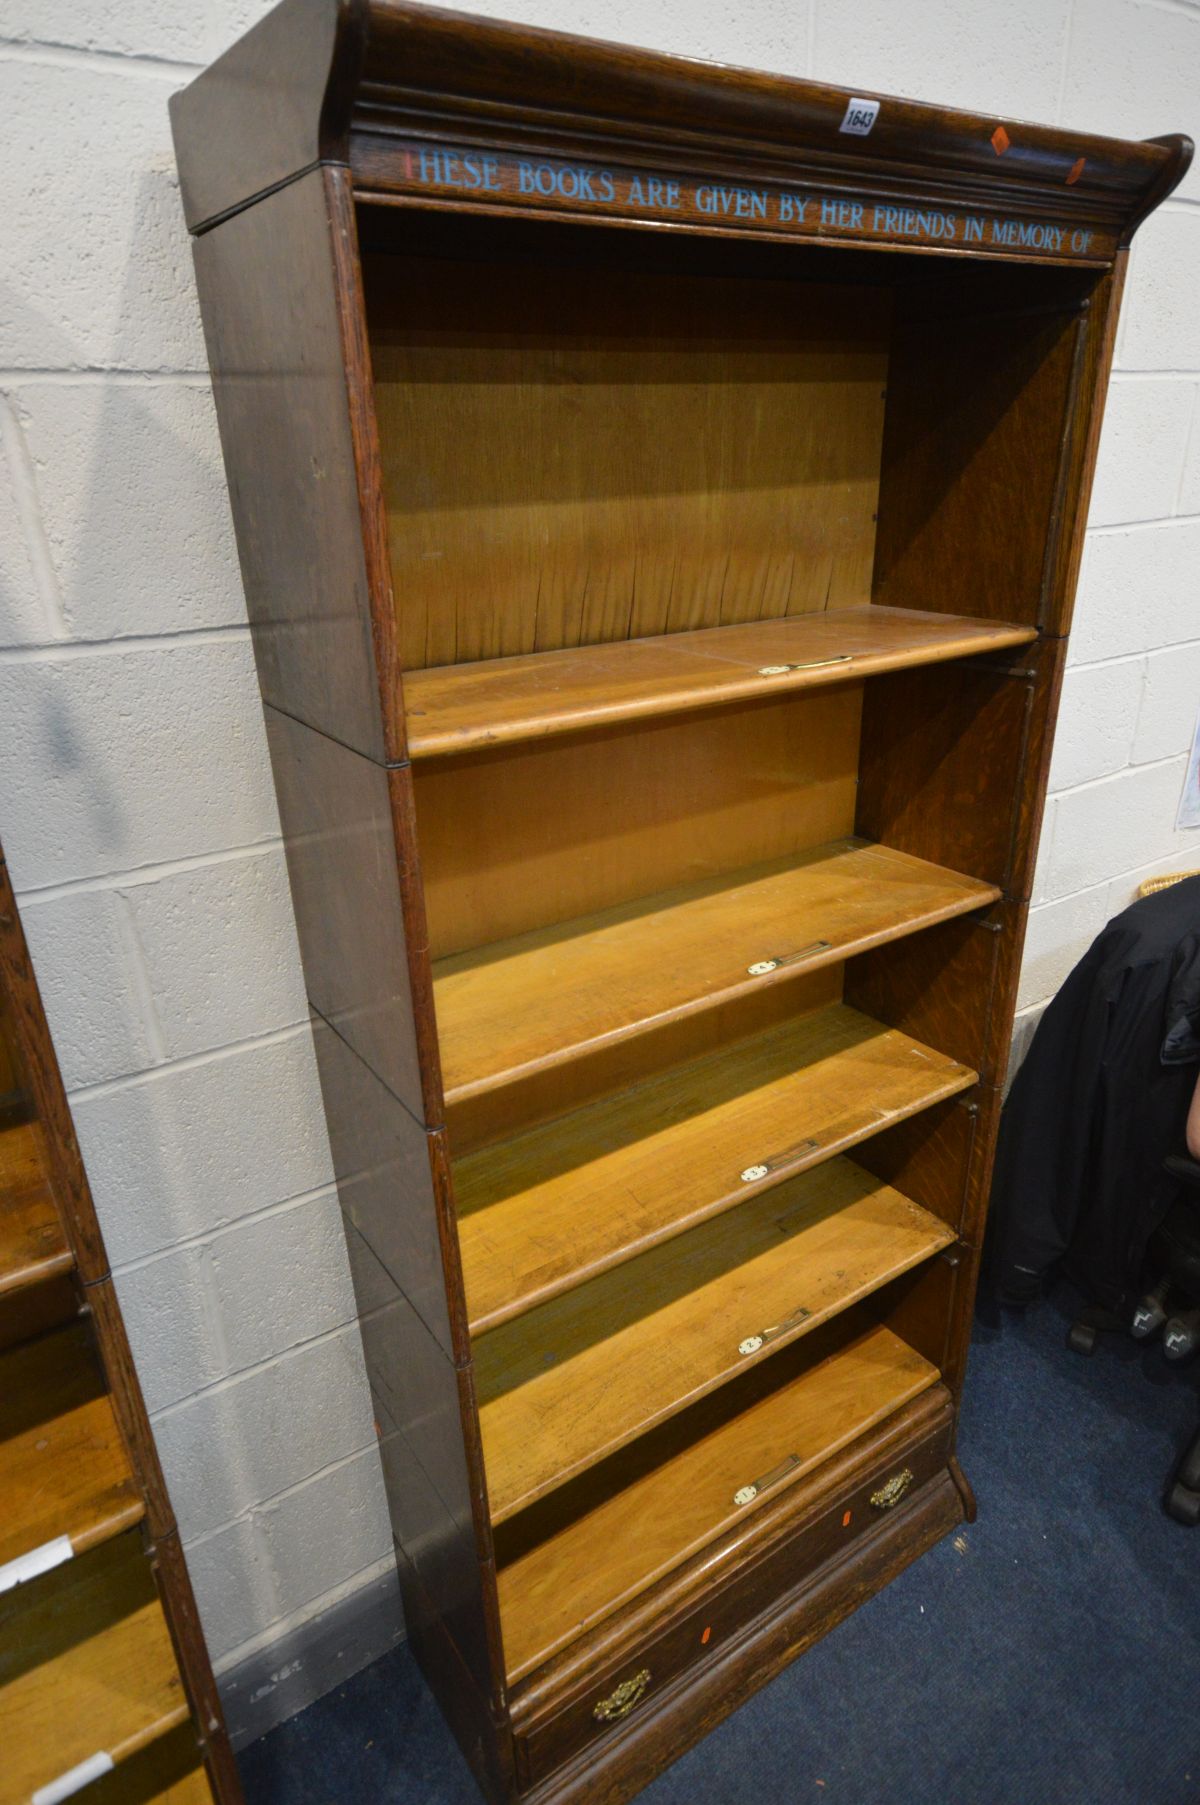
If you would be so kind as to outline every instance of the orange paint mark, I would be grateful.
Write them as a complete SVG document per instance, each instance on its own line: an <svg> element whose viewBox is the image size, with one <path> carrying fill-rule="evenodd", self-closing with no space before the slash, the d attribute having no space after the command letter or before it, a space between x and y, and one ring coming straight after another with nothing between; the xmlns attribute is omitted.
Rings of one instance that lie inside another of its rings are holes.
<svg viewBox="0 0 1200 1805"><path fill-rule="evenodd" d="M1074 185L1080 177L1086 165L1086 158L1081 156L1074 163L1066 178L1066 185Z"/></svg>
<svg viewBox="0 0 1200 1805"><path fill-rule="evenodd" d="M850 1525L852 1518L852 1512L848 1509L844 1514L842 1521L843 1528L847 1527Z"/></svg>
<svg viewBox="0 0 1200 1805"><path fill-rule="evenodd" d="M1001 156L1009 149L1011 140L1003 124L997 126L991 137L990 141L996 154Z"/></svg>
<svg viewBox="0 0 1200 1805"><path fill-rule="evenodd" d="M711 1637L711 1626L704 1628L701 1638L702 1645L706 1645Z"/></svg>

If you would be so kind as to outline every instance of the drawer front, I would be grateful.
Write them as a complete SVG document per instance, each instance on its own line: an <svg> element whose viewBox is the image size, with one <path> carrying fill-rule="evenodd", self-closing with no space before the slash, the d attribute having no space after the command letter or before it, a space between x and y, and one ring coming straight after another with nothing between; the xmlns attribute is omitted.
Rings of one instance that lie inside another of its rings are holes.
<svg viewBox="0 0 1200 1805"><path fill-rule="evenodd" d="M952 1426L949 1418L932 1433L900 1450L837 1493L804 1513L790 1536L714 1590L659 1635L646 1637L618 1661L599 1669L587 1691L514 1736L521 1786L532 1787L595 1740L611 1735L673 1681L702 1662L774 1602L888 1516L898 1515L928 1482L944 1471L950 1451Z"/></svg>

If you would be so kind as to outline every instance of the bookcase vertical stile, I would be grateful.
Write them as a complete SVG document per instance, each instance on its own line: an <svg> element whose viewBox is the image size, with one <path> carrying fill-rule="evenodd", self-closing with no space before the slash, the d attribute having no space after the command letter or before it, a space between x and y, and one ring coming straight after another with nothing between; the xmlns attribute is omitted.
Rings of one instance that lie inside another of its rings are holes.
<svg viewBox="0 0 1200 1805"><path fill-rule="evenodd" d="M975 1508L953 1446L1006 1049L1078 553L1128 234L1187 166L1186 140L1141 145L1013 126L1004 163L987 120L884 99L864 132L861 96L396 4L288 0L174 103L176 135L325 1098L412 1644L484 1791L495 1800L626 1799L719 1717Z"/></svg>
<svg viewBox="0 0 1200 1805"><path fill-rule="evenodd" d="M242 1805L242 1795L168 1493L165 1488L4 855L0 847L0 1502L0 1726L4 1800L64 1798L85 1788L102 1805Z"/></svg>

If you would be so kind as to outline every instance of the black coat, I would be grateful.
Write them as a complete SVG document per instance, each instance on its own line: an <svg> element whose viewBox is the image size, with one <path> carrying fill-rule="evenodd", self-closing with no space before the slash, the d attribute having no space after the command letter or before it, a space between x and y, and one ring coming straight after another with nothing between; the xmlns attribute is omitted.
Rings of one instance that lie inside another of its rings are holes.
<svg viewBox="0 0 1200 1805"><path fill-rule="evenodd" d="M992 1194L987 1268L1002 1297L1030 1299L1059 1262L1090 1301L1121 1309L1137 1288L1147 1239L1176 1195L1176 1184L1162 1171L1163 1158L1181 1147L1200 1054L1200 876L1182 881L1133 904L1108 925L1044 1011L1003 1113Z"/></svg>

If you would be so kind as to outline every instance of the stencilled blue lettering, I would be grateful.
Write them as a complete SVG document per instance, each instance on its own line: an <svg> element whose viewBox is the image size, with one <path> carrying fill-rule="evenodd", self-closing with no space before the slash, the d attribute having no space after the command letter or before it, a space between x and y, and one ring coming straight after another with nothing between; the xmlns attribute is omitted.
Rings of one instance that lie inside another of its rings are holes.
<svg viewBox="0 0 1200 1805"><path fill-rule="evenodd" d="M822 226L829 226L839 230L858 231L863 226L864 204L833 198L824 198L820 205L820 219Z"/></svg>
<svg viewBox="0 0 1200 1805"><path fill-rule="evenodd" d="M935 242L952 242L958 237L958 220L956 215L937 209L920 209L909 207L874 205L872 217L872 230L881 235L910 237Z"/></svg>
<svg viewBox="0 0 1200 1805"><path fill-rule="evenodd" d="M518 193L523 194L538 194L550 198L598 203L611 202L615 197L615 185L611 173L580 165L521 162L518 166Z"/></svg>
<svg viewBox="0 0 1200 1805"><path fill-rule="evenodd" d="M992 241L1009 246L1046 250L1055 254L1061 252L1066 229L1039 222L1030 222L1015 220L992 220Z"/></svg>
<svg viewBox="0 0 1200 1805"><path fill-rule="evenodd" d="M903 239L932 244L964 244L1061 256L1097 256L1094 230L976 213L960 214L937 207L858 200L841 195L825 195L677 177L640 170L615 170L550 158L512 158L474 148L418 145L402 152L408 180L430 187L482 194L507 194L577 206L631 209L660 216L689 209L714 220L758 222L839 235Z"/></svg>
<svg viewBox="0 0 1200 1805"><path fill-rule="evenodd" d="M737 187L704 184L697 188L695 197L697 207L701 212L729 217L754 218L767 219L767 196L765 192Z"/></svg>

